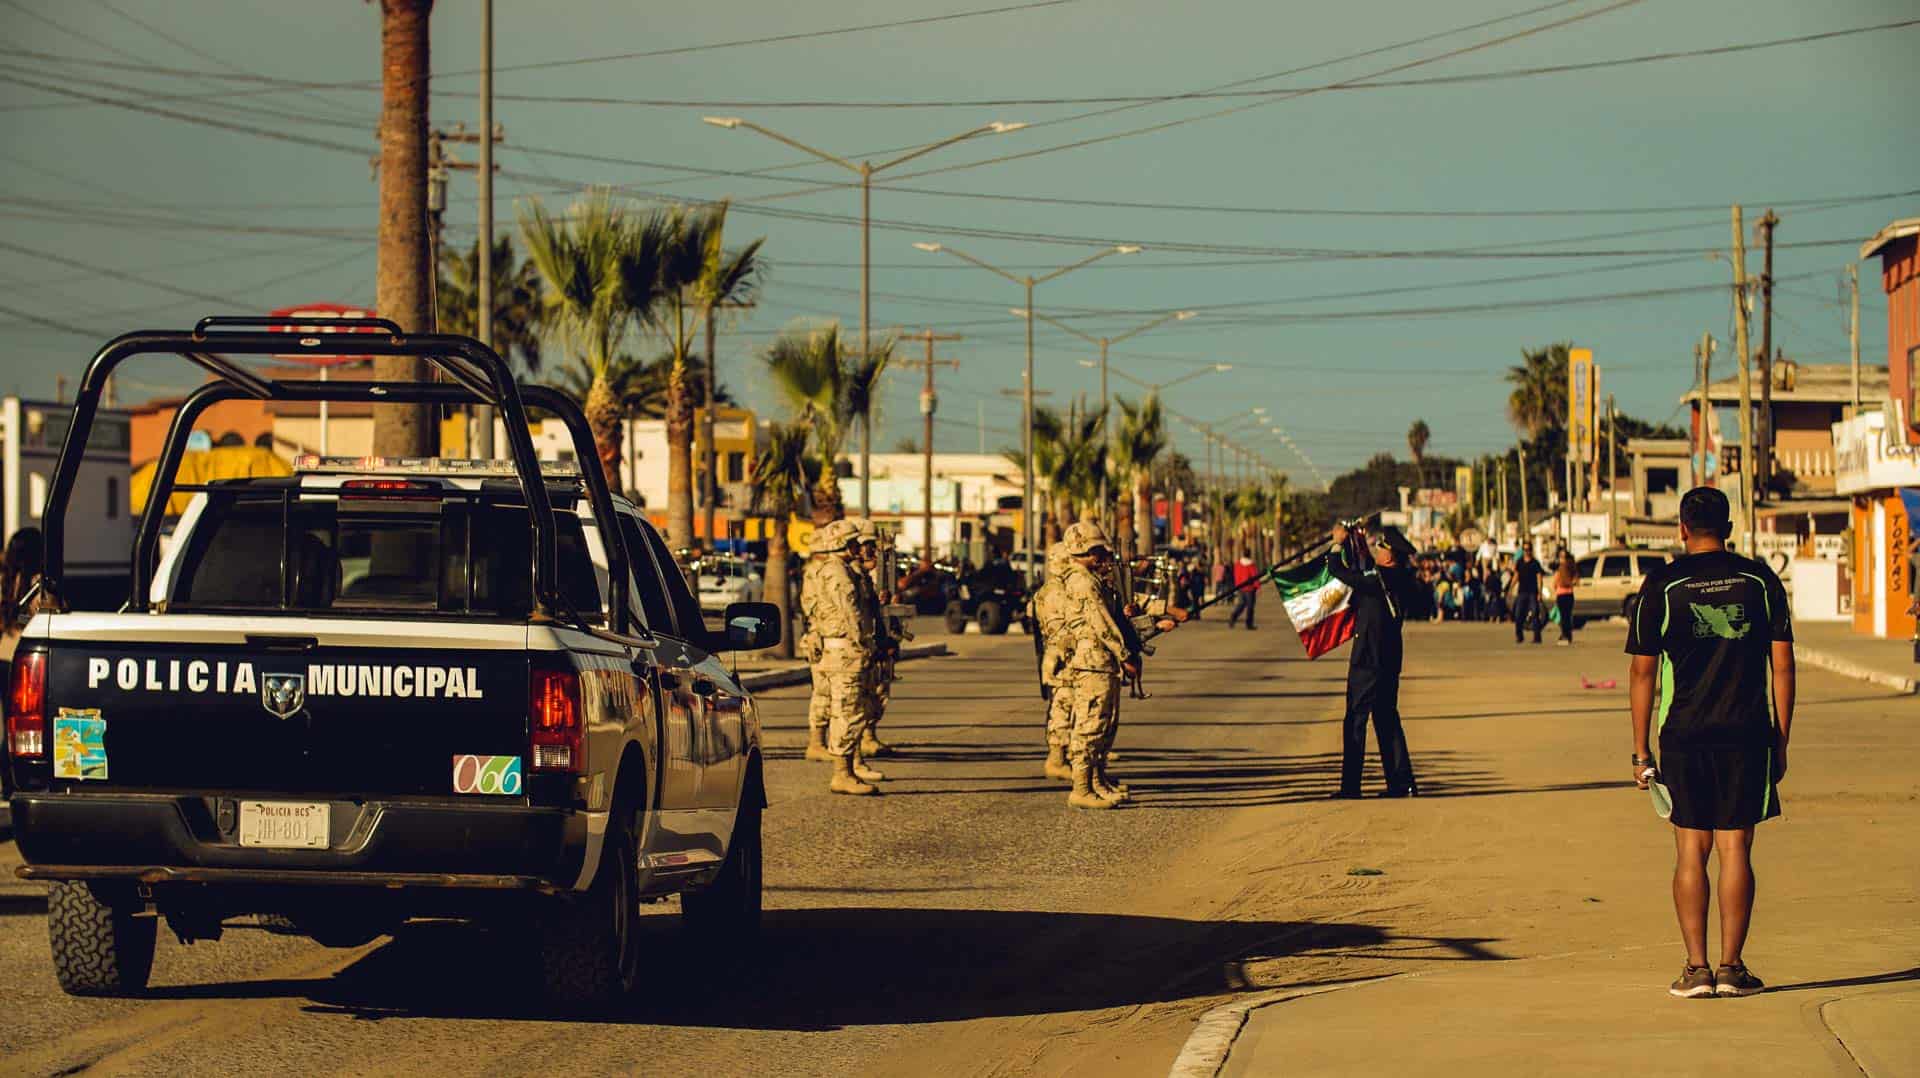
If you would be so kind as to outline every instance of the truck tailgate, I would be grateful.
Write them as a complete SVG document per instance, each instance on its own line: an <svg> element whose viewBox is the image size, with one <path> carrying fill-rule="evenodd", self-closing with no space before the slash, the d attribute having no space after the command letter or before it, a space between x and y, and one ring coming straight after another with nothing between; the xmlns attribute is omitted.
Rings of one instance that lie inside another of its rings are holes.
<svg viewBox="0 0 1920 1078"><path fill-rule="evenodd" d="M55 616L47 619L47 717L56 765L55 779L97 789L262 791L359 796L453 796L457 757L524 757L527 751L527 651L524 625L124 614ZM63 736L85 763L60 765ZM461 793L501 791L474 789L470 774Z"/></svg>

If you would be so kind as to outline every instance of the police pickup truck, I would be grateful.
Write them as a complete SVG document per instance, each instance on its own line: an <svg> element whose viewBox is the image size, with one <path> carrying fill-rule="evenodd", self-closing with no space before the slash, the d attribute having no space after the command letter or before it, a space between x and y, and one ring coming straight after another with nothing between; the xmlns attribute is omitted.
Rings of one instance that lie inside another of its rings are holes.
<svg viewBox="0 0 1920 1078"><path fill-rule="evenodd" d="M659 535L589 467L584 473L536 460L524 406L551 411L572 432L579 460L598 460L581 410L550 390L517 386L495 353L464 337L404 334L390 324L326 340L326 352L429 358L449 382L267 381L228 357L288 352L288 336L252 319L208 319L189 333L136 333L109 343L86 374L67 448L82 446L101 385L118 362L141 353L180 353L217 376L186 400L175 418L132 553L133 590L119 613L73 613L61 595L63 524L73 471L64 458L49 492L45 592L18 650L6 701L6 746L22 878L48 881L52 958L61 987L74 994L135 994L146 987L160 918L184 941L217 939L227 918L263 913L332 947L364 944L418 916L462 918L499 927L526 946L523 970L557 1003L598 1003L631 988L641 974L638 905L679 895L684 925L712 948L737 947L758 930L761 904L761 734L754 702L717 656L778 642L777 611L763 603L734 604L713 631ZM196 416L216 402L238 398L493 405L506 421L508 461L301 458L293 476L186 485L171 482ZM158 511L174 492L192 495L163 557L158 552Z"/></svg>

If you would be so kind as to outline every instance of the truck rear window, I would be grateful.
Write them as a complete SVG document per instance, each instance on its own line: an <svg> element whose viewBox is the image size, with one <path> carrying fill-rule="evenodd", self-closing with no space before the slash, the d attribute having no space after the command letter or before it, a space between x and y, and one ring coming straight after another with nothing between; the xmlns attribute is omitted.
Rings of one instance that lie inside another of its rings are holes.
<svg viewBox="0 0 1920 1078"><path fill-rule="evenodd" d="M520 617L531 610L531 528L525 506L494 500L399 501L390 499L286 500L279 495L214 492L190 535L170 602L174 608L322 611L416 611ZM591 618L602 613L599 587L578 516L556 510L557 550L563 593L581 615Z"/></svg>

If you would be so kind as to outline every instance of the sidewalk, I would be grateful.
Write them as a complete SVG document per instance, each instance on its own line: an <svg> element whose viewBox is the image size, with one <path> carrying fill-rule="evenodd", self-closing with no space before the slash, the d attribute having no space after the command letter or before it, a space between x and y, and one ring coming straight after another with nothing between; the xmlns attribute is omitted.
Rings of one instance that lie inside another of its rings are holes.
<svg viewBox="0 0 1920 1078"><path fill-rule="evenodd" d="M1920 931L1910 926L1894 933L1859 934L1837 943L1829 936L1775 934L1766 941L1768 992L1744 999L1675 1000L1649 983L1649 969L1675 949L1671 943L1520 961L1464 964L1465 968L1406 975L1272 1004L1252 1012L1222 1075L1427 1074L1513 1073L1595 1075L1737 1072L1748 1077L1864 1073L1874 1078L1920 1074L1920 968L1913 967Z"/></svg>
<svg viewBox="0 0 1920 1078"><path fill-rule="evenodd" d="M1914 663L1914 649L1911 640L1889 640L1855 632L1847 622L1796 623L1796 656L1799 661L1909 694L1920 691L1920 664Z"/></svg>
<svg viewBox="0 0 1920 1078"><path fill-rule="evenodd" d="M1780 788L1784 816L1761 827L1754 856L1760 897L1746 959L1772 989L1751 999L1677 1000L1665 991L1684 960L1671 908L1672 836L1629 782L1627 690L1579 687L1624 674L1620 626L1591 626L1571 649L1516 647L1496 627L1412 626L1402 710L1424 796L1412 801L1323 802L1255 809L1213 838L1210 851L1233 918L1366 929L1363 938L1344 939L1329 926L1240 956L1227 972L1232 994L1197 1023L1174 1075L1612 1074L1920 1075L1920 784L1910 764L1920 746L1911 697L1803 665L1791 766ZM1280 675L1304 688L1310 675L1335 690L1340 671L1305 666ZM1337 735L1337 697L1313 708L1329 745ZM1710 919L1709 955L1718 960L1717 914ZM1378 790L1377 764L1368 760L1368 793Z"/></svg>

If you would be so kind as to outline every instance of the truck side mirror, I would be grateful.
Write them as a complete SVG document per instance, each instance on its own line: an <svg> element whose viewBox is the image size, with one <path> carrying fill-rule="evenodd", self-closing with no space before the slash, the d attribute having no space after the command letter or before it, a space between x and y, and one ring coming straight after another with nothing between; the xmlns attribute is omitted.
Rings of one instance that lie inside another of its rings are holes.
<svg viewBox="0 0 1920 1078"><path fill-rule="evenodd" d="M727 605L723 616L724 640L715 640L724 650L735 651L761 650L777 645L782 637L779 610L774 604L762 602L741 602Z"/></svg>

